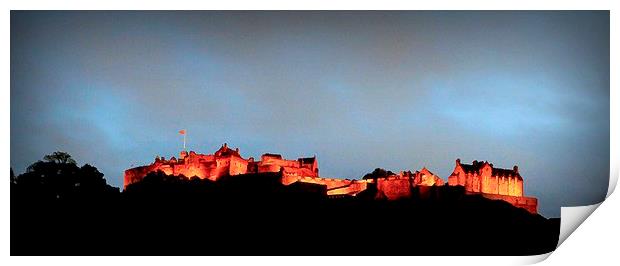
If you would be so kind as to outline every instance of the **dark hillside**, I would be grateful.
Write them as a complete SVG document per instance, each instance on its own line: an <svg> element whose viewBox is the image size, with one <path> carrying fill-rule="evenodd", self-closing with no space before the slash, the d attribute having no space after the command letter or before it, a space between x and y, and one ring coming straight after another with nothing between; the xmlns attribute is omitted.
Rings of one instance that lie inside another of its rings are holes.
<svg viewBox="0 0 620 266"><path fill-rule="evenodd" d="M11 185L11 255L519 255L540 254L552 251L556 247L559 231L559 219L547 219L501 201L495 201L476 196L465 195L460 187L424 187L415 191L414 198L396 201L374 200L370 191L356 197L327 198L324 187L319 185L296 184L285 186L280 184L278 173L241 175L225 178L217 182L179 176L168 176L160 172L148 175L143 181L131 185L121 193L108 189L95 193L66 193L61 196L43 188L18 182Z"/></svg>

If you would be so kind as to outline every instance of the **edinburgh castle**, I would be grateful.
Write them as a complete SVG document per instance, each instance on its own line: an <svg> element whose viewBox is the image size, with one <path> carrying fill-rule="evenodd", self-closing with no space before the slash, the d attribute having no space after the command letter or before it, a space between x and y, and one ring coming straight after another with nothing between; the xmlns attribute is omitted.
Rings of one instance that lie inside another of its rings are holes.
<svg viewBox="0 0 620 266"><path fill-rule="evenodd" d="M489 199L506 201L514 206L525 209L532 213L537 213L537 207L538 203L536 198L524 196L523 179L515 165L512 169L495 168L491 163L474 161L470 164L462 164L458 158L453 173L449 176L447 184L438 176L425 168L415 172L403 171L397 174L388 172L383 175L359 180L355 179L326 178L319 176L318 162L316 157L302 158L295 160L288 160L277 154L263 154L258 162L252 156L245 160L240 154L238 149L232 149L225 143L213 154L198 154L193 151L182 151L178 158L173 157L169 159L157 157L152 164L126 170L124 177L124 186L138 182L149 173L160 171L168 175L181 175L216 181L222 177L256 173L281 173L280 181L283 185L302 184L315 184L323 187L329 197L354 197L363 192L367 193L372 192L377 199L395 200L405 198L410 198L415 191L426 191L430 188L441 186L462 187L465 194L477 194Z"/></svg>

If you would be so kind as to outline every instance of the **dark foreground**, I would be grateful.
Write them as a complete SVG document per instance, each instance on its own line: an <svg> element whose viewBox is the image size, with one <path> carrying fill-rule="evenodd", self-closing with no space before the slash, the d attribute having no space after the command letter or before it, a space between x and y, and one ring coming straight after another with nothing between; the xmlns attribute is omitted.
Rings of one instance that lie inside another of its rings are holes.
<svg viewBox="0 0 620 266"><path fill-rule="evenodd" d="M547 219L501 201L494 201L475 196L466 196L460 188L444 186L416 192L414 198L400 201L380 201L372 199L370 193L353 198L328 199L322 187L295 185L285 187L278 182L278 174L258 174L233 177L215 183L205 180L178 178L161 174L152 175L121 193L108 191L94 194L78 194L60 197L41 196L39 192L11 185L11 255L529 255L546 253L555 249L559 233L559 219Z"/></svg>

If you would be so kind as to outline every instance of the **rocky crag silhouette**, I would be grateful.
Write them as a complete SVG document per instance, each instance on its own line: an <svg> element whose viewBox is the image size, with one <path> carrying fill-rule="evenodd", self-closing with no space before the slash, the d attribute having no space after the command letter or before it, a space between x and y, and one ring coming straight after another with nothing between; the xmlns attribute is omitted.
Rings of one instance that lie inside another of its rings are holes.
<svg viewBox="0 0 620 266"><path fill-rule="evenodd" d="M15 176L11 170L11 255L527 255L547 253L556 248L559 232L559 219L548 219L502 200L492 200L479 193L468 193L466 186L443 184L410 186L409 197L392 198L379 196L382 188L376 182L354 195L329 195L327 185L308 182L282 183L285 171L223 175L215 181L205 178L170 175L162 171L150 172L121 191L106 184L102 174L89 164L79 167L74 162L47 160L33 164L23 175ZM372 172L366 179L374 180Z"/></svg>

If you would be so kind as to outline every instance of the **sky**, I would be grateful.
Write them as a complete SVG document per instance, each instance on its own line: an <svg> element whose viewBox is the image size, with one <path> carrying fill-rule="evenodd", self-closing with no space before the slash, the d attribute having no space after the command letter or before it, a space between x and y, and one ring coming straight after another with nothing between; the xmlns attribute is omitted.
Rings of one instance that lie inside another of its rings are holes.
<svg viewBox="0 0 620 266"><path fill-rule="evenodd" d="M215 151L224 143L240 148L241 156L259 158L262 153L279 153L288 158L318 156L321 177L358 178L378 167L394 171L427 168L447 181L457 158L469 163L474 160L488 161L503 169L517 165L524 180L525 194L539 199L539 212L548 217L560 217L560 206L588 205L602 201L607 191L609 175L609 11L440 12L436 11L331 12L321 11L222 12L212 11L177 12L81 11L11 11L10 163L16 174L23 173L28 165L57 150L69 152L80 165L87 163L97 167L112 186L122 187L124 169L151 163L155 156L178 156L184 142L178 131L186 128L188 149L207 154Z"/></svg>

